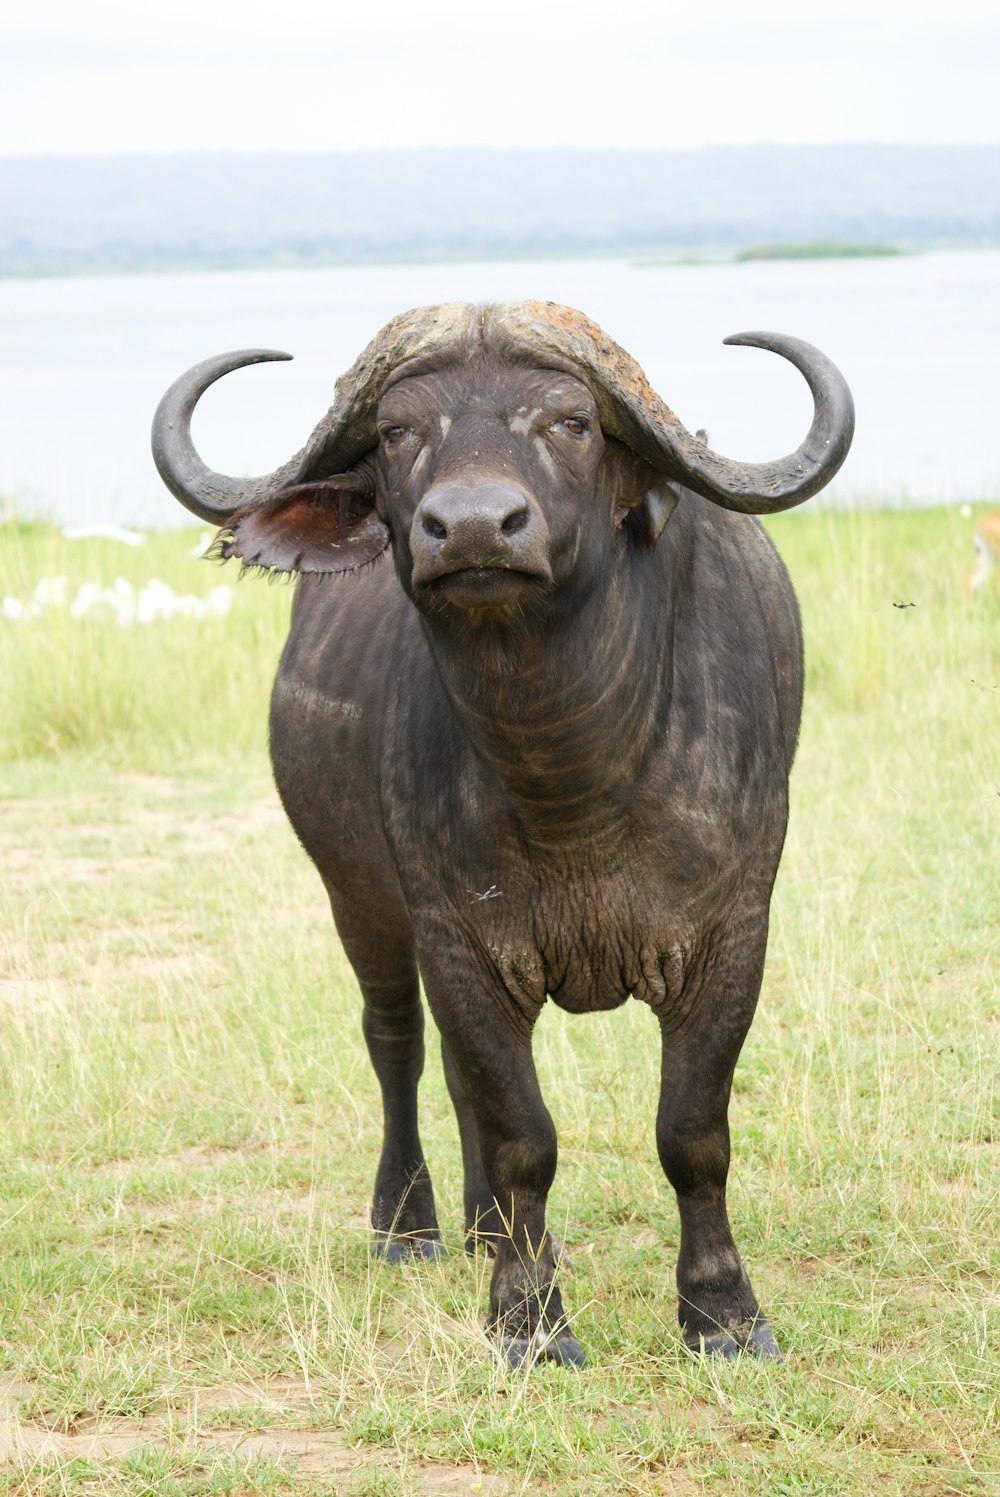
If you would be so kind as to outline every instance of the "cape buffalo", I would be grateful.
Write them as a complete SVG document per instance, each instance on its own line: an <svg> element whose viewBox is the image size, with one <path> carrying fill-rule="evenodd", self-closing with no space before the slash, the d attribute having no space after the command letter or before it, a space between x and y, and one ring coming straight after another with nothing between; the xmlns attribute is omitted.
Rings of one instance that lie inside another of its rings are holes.
<svg viewBox="0 0 1000 1497"><path fill-rule="evenodd" d="M745 333L726 341L774 350L802 371L815 397L812 427L793 455L759 466L728 461L680 424L631 358L586 316L547 302L422 307L391 320L338 383L334 404L301 452L272 476L243 481L209 471L194 450L188 424L197 399L222 374L285 354L259 349L210 358L181 377L160 402L152 431L155 459L168 488L197 516L220 523L219 555L302 577L271 704L270 742L276 782L292 825L319 870L364 998L363 1031L383 1095L384 1133L371 1214L379 1248L390 1257L440 1251L433 1193L418 1134L417 1089L425 1052L418 974L441 1035L444 1066L461 1133L467 1242L485 1239L495 1249L487 1324L513 1365L541 1356L570 1366L584 1360L562 1304L545 1213L558 1150L532 1059L532 1028L547 997L574 1014L617 1007L632 995L652 1007L662 1032L662 1080L656 1124L658 1153L680 1209L679 1318L687 1346L704 1352L778 1354L730 1232L725 1196L730 1147L727 1112L733 1072L760 993L771 892L786 829L788 780L799 724L803 662L797 605L785 570L753 514L784 510L817 493L840 467L853 437L853 404L843 377L817 349L784 334Z"/></svg>

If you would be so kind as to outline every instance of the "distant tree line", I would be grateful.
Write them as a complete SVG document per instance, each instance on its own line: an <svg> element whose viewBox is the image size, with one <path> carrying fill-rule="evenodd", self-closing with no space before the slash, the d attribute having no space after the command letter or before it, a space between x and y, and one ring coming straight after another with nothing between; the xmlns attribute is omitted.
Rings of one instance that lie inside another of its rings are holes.
<svg viewBox="0 0 1000 1497"><path fill-rule="evenodd" d="M0 159L0 275L20 275L249 266L304 266L342 262L568 255L678 256L831 241L860 247L1000 244L1000 148L872 146L788 147L719 147L703 151L459 150L328 153L195 153L106 157Z"/></svg>

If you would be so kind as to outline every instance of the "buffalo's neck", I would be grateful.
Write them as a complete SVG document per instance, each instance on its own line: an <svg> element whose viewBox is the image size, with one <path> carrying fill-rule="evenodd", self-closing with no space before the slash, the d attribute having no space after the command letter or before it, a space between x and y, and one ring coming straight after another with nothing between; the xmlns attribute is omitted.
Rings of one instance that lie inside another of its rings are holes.
<svg viewBox="0 0 1000 1497"><path fill-rule="evenodd" d="M644 608L643 589L623 563L577 607L543 619L516 619L509 627L455 630L432 622L427 632L445 690L469 743L497 777L527 836L544 844L614 835L651 747L659 739L668 704L671 636L669 609L661 592L656 609Z"/></svg>

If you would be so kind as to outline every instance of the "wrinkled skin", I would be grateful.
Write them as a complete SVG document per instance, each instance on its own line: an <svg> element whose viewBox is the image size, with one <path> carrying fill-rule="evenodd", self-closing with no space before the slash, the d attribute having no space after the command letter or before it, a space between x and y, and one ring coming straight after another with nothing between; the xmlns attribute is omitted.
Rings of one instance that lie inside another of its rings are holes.
<svg viewBox="0 0 1000 1497"><path fill-rule="evenodd" d="M463 1145L466 1232L495 1249L488 1324L514 1364L537 1354L571 1365L583 1360L562 1304L544 1212L556 1165L556 1135L532 1064L531 1031L547 995L571 1013L615 1008L632 995L654 1010L662 1035L662 1082L656 1121L658 1156L677 1195L682 1227L677 1275L681 1329L693 1350L777 1352L730 1233L725 1196L730 1147L727 1113L733 1071L760 993L770 896L787 820L787 783L801 707L801 641L795 599L783 568L755 519L721 510L675 484L669 493L628 449L602 435L590 389L571 375L492 359L486 356L391 384L378 408L379 447L356 466L356 494L390 530L393 555L344 578L303 577L272 701L271 744L277 784L294 827L321 874L364 997L364 1032L384 1100L384 1142L375 1185L373 1224L386 1253L437 1252L438 1223L417 1125L417 1088L425 1054L418 970L438 1029Z"/></svg>

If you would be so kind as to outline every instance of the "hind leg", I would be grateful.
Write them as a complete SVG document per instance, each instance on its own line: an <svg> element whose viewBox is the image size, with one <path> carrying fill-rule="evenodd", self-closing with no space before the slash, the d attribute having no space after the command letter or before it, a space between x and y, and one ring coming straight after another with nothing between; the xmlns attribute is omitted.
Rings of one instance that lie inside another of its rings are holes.
<svg viewBox="0 0 1000 1497"><path fill-rule="evenodd" d="M375 1182L371 1217L379 1252L395 1262L415 1253L434 1258L441 1250L432 1187L419 1136L417 1112L417 1090L424 1063L424 1016L409 925L404 914L393 923L381 908L376 923L369 910L359 911L335 891L330 895L338 932L359 981L364 1001L362 1025L369 1055L381 1089L383 1108L383 1144Z"/></svg>

